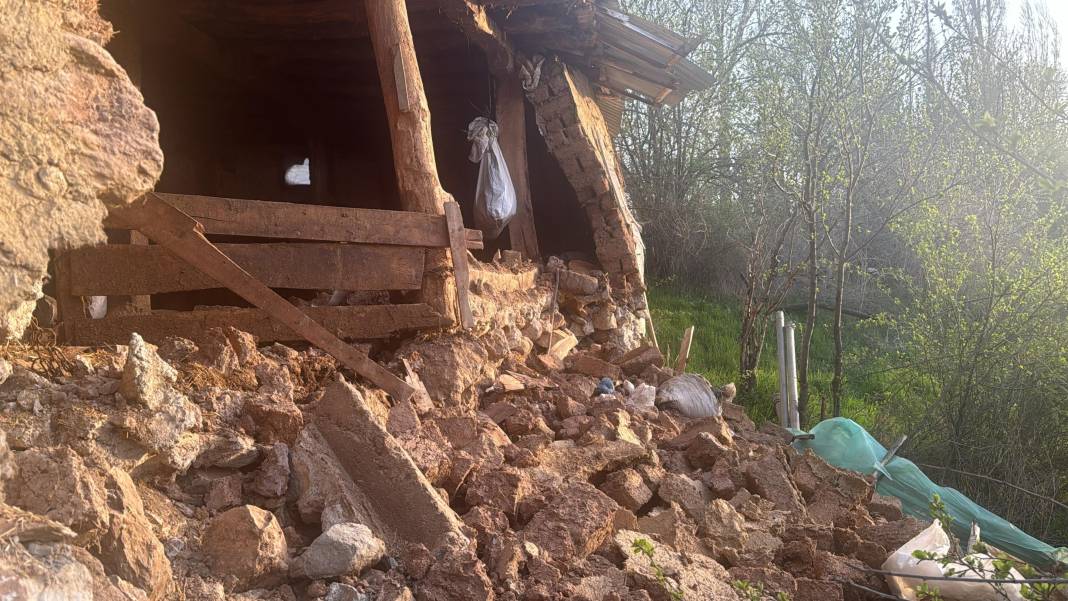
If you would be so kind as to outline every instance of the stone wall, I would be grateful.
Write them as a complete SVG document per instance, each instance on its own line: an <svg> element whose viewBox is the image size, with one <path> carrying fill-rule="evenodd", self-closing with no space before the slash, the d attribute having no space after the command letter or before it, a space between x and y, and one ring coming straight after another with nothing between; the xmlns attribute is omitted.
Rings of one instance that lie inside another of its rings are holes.
<svg viewBox="0 0 1068 601"><path fill-rule="evenodd" d="M144 105L142 95L103 47L112 33L110 25L99 17L93 0L0 0L0 98L0 200L0 339L19 337L27 324L46 275L50 249L64 249L103 242L102 222L108 205L128 203L153 187L162 170L163 156L158 143L159 126L155 114Z"/></svg>
<svg viewBox="0 0 1068 601"><path fill-rule="evenodd" d="M583 74L557 61L544 66L539 86L528 95L535 108L538 127L551 152L555 156L575 191L591 223L598 259L609 276L615 295L625 298L644 297L643 255L644 251L639 228L627 204L622 174L605 120L595 101L591 85Z"/></svg>

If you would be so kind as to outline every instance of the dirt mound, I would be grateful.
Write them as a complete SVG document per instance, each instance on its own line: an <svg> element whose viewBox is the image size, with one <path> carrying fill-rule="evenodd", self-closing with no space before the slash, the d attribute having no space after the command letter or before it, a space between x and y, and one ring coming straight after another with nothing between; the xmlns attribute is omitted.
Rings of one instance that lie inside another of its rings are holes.
<svg viewBox="0 0 1068 601"><path fill-rule="evenodd" d="M495 266L475 270L477 330L425 336L371 352L422 391L409 402L395 403L380 391L356 384L324 353L276 345L260 348L242 332L218 330L201 346L176 338L156 349L134 336L129 346L111 350L63 349L71 369L45 378L14 354L0 364L0 427L6 435L0 445L0 523L0 592L31 600L50 593L67 599L462 600L616 600L738 599L743 581L769 599L781 592L796 600L865 599L848 581L885 591L884 583L861 568L880 565L894 548L922 528L885 498L873 498L872 482L792 450L789 435L775 426L756 427L737 404L721 403L722 416L692 418L657 408L648 392L673 376L654 347L630 344L641 323L629 309L615 305L602 277L593 286L561 285L554 301L555 274ZM627 334L606 326L627 322Z"/></svg>

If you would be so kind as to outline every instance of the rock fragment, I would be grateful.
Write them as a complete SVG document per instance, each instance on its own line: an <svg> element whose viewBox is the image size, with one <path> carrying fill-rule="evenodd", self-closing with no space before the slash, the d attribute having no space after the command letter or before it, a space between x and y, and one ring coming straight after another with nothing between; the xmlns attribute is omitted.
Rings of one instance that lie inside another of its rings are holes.
<svg viewBox="0 0 1068 601"><path fill-rule="evenodd" d="M646 484L641 475L634 469L629 468L610 473L606 480L600 487L601 491L625 508L635 511L643 506L651 500L653 493Z"/></svg>
<svg viewBox="0 0 1068 601"><path fill-rule="evenodd" d="M549 557L554 561L564 563L573 558L582 559L597 549L612 532L617 504L590 484L580 481L570 481L561 486L541 510L534 514L522 533L523 540L535 544L540 548L550 550Z"/></svg>
<svg viewBox="0 0 1068 601"><path fill-rule="evenodd" d="M256 471L251 474L250 479L246 488L249 492L266 497L280 497L286 494L290 475L289 450L285 443L278 442L269 447L264 454L264 459Z"/></svg>
<svg viewBox="0 0 1068 601"><path fill-rule="evenodd" d="M73 529L79 536L78 541L90 541L106 530L109 520L106 495L102 475L86 466L82 458L69 447L31 448L16 455L17 472L6 485L7 501L13 505L47 517Z"/></svg>
<svg viewBox="0 0 1068 601"><path fill-rule="evenodd" d="M385 543L380 539L365 525L353 523L341 523L332 526L324 532L298 557L294 560L290 569L291 574L312 579L325 578L334 578L347 575L358 575L366 568L378 562L386 553Z"/></svg>
<svg viewBox="0 0 1068 601"><path fill-rule="evenodd" d="M214 517L203 534L202 548L212 570L217 575L231 579L233 584L230 588L238 592L254 588L271 586L281 582L287 569L288 549L282 529L274 515L255 506L246 505L229 510Z"/></svg>
<svg viewBox="0 0 1068 601"><path fill-rule="evenodd" d="M114 468L108 473L107 482L108 503L110 510L110 521L108 530L101 538L98 544L98 556L109 572L147 592L149 599L162 599L172 591L173 585L171 564L166 555L162 543L157 539L145 514L141 497L129 475L120 469Z"/></svg>

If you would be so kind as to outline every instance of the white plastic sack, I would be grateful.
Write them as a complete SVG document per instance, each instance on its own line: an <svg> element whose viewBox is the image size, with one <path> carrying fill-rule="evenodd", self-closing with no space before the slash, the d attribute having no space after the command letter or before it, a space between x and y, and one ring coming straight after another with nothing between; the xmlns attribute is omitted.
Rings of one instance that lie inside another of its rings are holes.
<svg viewBox="0 0 1068 601"><path fill-rule="evenodd" d="M950 540L936 519L930 526L898 549L884 562L882 569L886 571L932 577L946 576L946 571L954 571L953 576L965 579L972 578L994 578L993 557L982 553L974 553L967 556L979 560L984 569L980 575L963 564L949 563L944 567L940 562L916 559L912 554L915 550L922 550L941 556L950 551ZM938 590L946 601L1001 601L1005 599L992 584L980 582L959 582L951 581L927 581L927 587ZM893 593L911 601L917 601L919 597L916 589L925 582L921 579L887 575L886 580ZM1024 601L1020 591L1020 585L1004 583L1001 587L1010 601ZM1022 575L1014 569L1010 571L1010 578L1023 579Z"/></svg>
<svg viewBox="0 0 1068 601"><path fill-rule="evenodd" d="M688 417L694 418L720 416L722 411L719 403L708 381L700 375L689 373L684 373L670 379L660 386L656 395L656 406L662 409L673 409Z"/></svg>
<svg viewBox="0 0 1068 601"><path fill-rule="evenodd" d="M88 311L92 319L103 319L107 314L108 309L107 296L91 296L88 305Z"/></svg>
<svg viewBox="0 0 1068 601"><path fill-rule="evenodd" d="M474 216L476 228L481 229L486 239L496 239L516 213L516 195L508 169L497 141L498 127L496 123L483 117L478 117L469 124L466 138L473 143L469 157L472 162L480 163L479 173L475 197Z"/></svg>

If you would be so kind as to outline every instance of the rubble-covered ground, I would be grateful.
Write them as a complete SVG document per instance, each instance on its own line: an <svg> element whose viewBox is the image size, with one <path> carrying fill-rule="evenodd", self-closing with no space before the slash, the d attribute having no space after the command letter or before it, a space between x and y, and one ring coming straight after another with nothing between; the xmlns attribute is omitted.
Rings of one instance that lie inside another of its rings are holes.
<svg viewBox="0 0 1068 601"><path fill-rule="evenodd" d="M0 599L371 600L616 600L793 599L798 601L877 598L848 583L887 592L881 577L867 573L923 527L891 500L874 495L871 481L792 450L789 435L775 425L754 426L741 406L722 402L723 417L690 418L652 403L644 384L660 386L674 375L654 348L639 345L640 320L613 301L605 279L587 266L555 262L540 277L530 265L486 265L475 271L473 299L479 330L423 336L371 347L372 355L423 391L411 401L398 403L358 382L318 349L258 345L249 335L232 329L150 346L135 335L127 347L95 349L9 345L0 365ZM596 392L603 377L614 379L617 393Z"/></svg>

